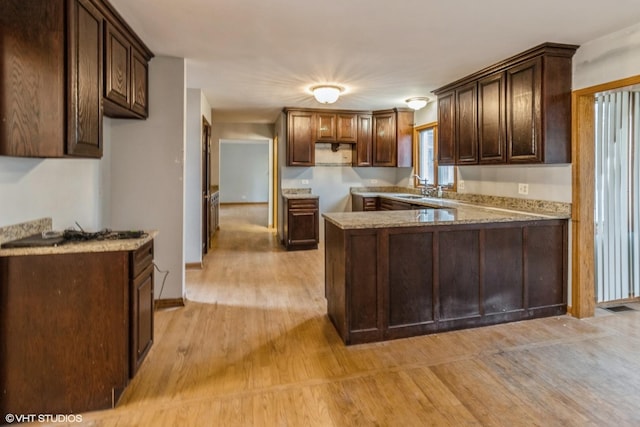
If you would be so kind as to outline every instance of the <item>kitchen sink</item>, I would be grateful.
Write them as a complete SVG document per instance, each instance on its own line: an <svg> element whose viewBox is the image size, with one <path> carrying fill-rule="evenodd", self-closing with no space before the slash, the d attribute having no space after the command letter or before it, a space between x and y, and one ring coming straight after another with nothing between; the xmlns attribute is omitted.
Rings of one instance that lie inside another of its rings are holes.
<svg viewBox="0 0 640 427"><path fill-rule="evenodd" d="M400 195L396 197L414 200L427 198L426 196L416 195Z"/></svg>

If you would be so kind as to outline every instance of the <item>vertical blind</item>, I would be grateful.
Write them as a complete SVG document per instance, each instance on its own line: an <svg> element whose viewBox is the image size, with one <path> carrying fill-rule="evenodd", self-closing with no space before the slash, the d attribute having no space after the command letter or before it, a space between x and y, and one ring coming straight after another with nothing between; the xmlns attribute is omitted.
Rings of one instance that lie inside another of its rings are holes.
<svg viewBox="0 0 640 427"><path fill-rule="evenodd" d="M640 92L632 90L620 90L596 95L595 108L596 155L595 198L595 245L597 296L598 303L640 296L640 238L638 228L640 224Z"/></svg>

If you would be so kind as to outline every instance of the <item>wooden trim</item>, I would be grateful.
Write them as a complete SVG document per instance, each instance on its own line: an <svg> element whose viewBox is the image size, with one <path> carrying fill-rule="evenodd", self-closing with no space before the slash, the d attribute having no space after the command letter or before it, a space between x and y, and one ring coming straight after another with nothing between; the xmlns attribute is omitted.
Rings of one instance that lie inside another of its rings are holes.
<svg viewBox="0 0 640 427"><path fill-rule="evenodd" d="M160 310L164 309L180 307L185 307L184 298L175 298L173 299L160 299L154 301L154 310Z"/></svg>
<svg viewBox="0 0 640 427"><path fill-rule="evenodd" d="M203 269L203 262L201 261L202 262L188 263L185 264L185 268L188 270L199 270Z"/></svg>
<svg viewBox="0 0 640 427"><path fill-rule="evenodd" d="M273 138L273 161L272 168L273 166L272 201L272 223L270 228L276 229L277 231L278 225L278 210L279 206L278 199L278 187L279 177L278 158L279 154L278 147L279 139L277 135Z"/></svg>
<svg viewBox="0 0 640 427"><path fill-rule="evenodd" d="M595 271L594 238L595 157L594 130L595 125L594 108L594 95L599 92L621 88L640 83L640 76L635 76L574 91L572 95L572 151L573 155L572 182L572 293L571 315L580 318L593 316L595 312Z"/></svg>

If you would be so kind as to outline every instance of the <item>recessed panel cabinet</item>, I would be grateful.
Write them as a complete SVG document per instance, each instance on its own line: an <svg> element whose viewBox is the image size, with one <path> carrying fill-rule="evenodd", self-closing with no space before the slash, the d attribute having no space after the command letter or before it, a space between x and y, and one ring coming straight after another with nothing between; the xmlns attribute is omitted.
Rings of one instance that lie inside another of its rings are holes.
<svg viewBox="0 0 640 427"><path fill-rule="evenodd" d="M124 109L120 104L144 103L144 108L136 107L138 112L128 117L146 117L146 65L153 55L138 39L106 0L1 0L0 5L0 25L2 32L0 43L0 146L0 155L24 157L102 157L102 124L103 112L108 115L110 103ZM145 96L133 96L133 88L139 88L145 87ZM132 60L131 47L134 43L138 46L137 61ZM132 69L136 72L137 81L131 79ZM140 68L140 62L144 63L144 78ZM113 75L106 75L106 69L114 71Z"/></svg>
<svg viewBox="0 0 640 427"><path fill-rule="evenodd" d="M439 164L466 164L571 163L571 91L572 57L578 46L550 43L545 43L434 91L438 98L439 134ZM453 153L455 161L451 161Z"/></svg>
<svg viewBox="0 0 640 427"><path fill-rule="evenodd" d="M403 109L394 109L371 112L366 111L305 109L285 108L287 120L287 166L315 166L315 143L348 144L352 145L352 166L368 166L410 167L413 163L413 110Z"/></svg>
<svg viewBox="0 0 640 427"><path fill-rule="evenodd" d="M105 32L105 81L104 104L105 114L110 117L129 118L148 118L148 61L135 45L113 25L107 22Z"/></svg>
<svg viewBox="0 0 640 427"><path fill-rule="evenodd" d="M284 245L287 250L308 249L317 249L319 240L319 204L317 198L310 197L292 199L284 196L284 222L283 226L284 240Z"/></svg>

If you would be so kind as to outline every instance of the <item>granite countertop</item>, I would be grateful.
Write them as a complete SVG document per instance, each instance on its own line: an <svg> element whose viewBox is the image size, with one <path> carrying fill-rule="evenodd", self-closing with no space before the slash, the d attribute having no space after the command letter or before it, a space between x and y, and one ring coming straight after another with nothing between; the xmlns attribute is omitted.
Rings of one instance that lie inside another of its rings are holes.
<svg viewBox="0 0 640 427"><path fill-rule="evenodd" d="M135 239L107 240L97 240L82 242L69 242L58 246L50 247L38 247L18 248L0 249L0 257L11 256L36 255L79 253L109 252L130 251L134 251L156 237L158 233L156 230L146 231L147 236Z"/></svg>
<svg viewBox="0 0 640 427"><path fill-rule="evenodd" d="M283 194L283 198L288 199L318 199L319 197L320 196L308 193L290 193L286 194L287 193Z"/></svg>
<svg viewBox="0 0 640 427"><path fill-rule="evenodd" d="M410 195L417 198L407 198L405 193L394 193L363 191L355 191L352 193L367 197L383 197L412 204L425 206L425 209L384 211L346 212L325 213L322 217L342 229L359 229L422 226L490 223L522 221L534 221L554 219L570 219L570 214L566 212L543 213L477 205L455 200L420 196L415 194Z"/></svg>
<svg viewBox="0 0 640 427"><path fill-rule="evenodd" d="M35 255L58 254L90 252L107 252L130 251L136 250L154 238L158 235L158 231L154 230L146 231L147 235L141 238L112 240L97 240L82 242L68 242L59 246L47 247L37 247L15 248L0 249L0 257L12 256ZM29 221L22 223L8 226L0 227L0 244L10 241L52 230L52 222L51 218L40 218L40 219Z"/></svg>

